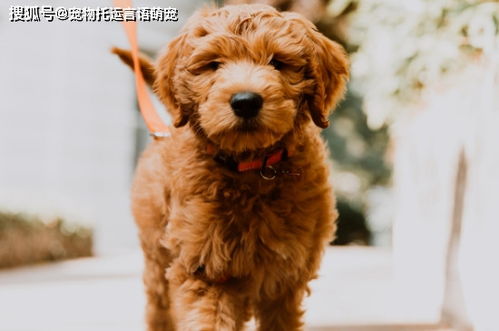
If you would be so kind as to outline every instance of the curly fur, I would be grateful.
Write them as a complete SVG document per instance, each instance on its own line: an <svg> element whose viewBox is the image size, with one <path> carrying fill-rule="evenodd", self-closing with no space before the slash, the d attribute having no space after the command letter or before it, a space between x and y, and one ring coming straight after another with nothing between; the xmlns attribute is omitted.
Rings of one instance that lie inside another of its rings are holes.
<svg viewBox="0 0 499 331"><path fill-rule="evenodd" d="M140 63L155 91L174 117L174 129L171 138L153 141L141 157L136 173L132 191L133 212L138 226L146 263L144 277L148 297L147 320L149 330L239 330L254 315L260 330L296 330L302 328L302 299L307 291L307 283L316 276L323 250L335 230L336 211L329 181L326 150L318 131L328 125L329 111L343 94L347 77L347 60L341 47L320 34L310 22L297 14L278 12L269 6L257 5L226 6L220 9L205 8L197 12L154 66L144 57ZM277 170L300 170L301 176L280 175L273 181L263 180L258 171L236 172L223 168L207 151L208 144L239 160L259 158L278 147L285 147L292 156L276 165ZM229 102L231 95L239 91L253 91L263 96L263 107L249 127L232 112ZM113 50L131 66L130 53L120 49Z"/></svg>

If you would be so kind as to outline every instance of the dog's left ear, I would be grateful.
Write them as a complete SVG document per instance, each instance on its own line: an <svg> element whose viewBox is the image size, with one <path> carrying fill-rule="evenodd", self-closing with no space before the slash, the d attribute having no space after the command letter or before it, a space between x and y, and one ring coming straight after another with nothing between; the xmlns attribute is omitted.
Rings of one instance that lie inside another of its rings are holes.
<svg viewBox="0 0 499 331"><path fill-rule="evenodd" d="M144 79L149 86L153 86L156 76L154 65L152 63L145 55L139 54L139 63ZM134 65L132 56L131 51L123 49L116 47L111 48L111 52L119 56L120 59L134 71Z"/></svg>
<svg viewBox="0 0 499 331"><path fill-rule="evenodd" d="M314 42L316 50L310 62L311 73L315 79L316 85L314 95L310 96L308 104L312 119L316 125L322 128L327 128L329 124L328 118L331 110L336 106L339 100L343 97L349 75L348 70L348 61L343 48L338 44L330 40L317 31L313 31L313 35L312 39Z"/></svg>
<svg viewBox="0 0 499 331"><path fill-rule="evenodd" d="M328 118L331 110L335 107L339 100L343 97L349 76L347 56L342 46L329 39L319 32L313 24L300 15L293 13L285 13L288 19L300 24L304 27L308 38L311 42L310 48L310 54L308 66L308 74L314 82L314 86L306 96L311 117L314 123L321 128L327 128L329 124Z"/></svg>

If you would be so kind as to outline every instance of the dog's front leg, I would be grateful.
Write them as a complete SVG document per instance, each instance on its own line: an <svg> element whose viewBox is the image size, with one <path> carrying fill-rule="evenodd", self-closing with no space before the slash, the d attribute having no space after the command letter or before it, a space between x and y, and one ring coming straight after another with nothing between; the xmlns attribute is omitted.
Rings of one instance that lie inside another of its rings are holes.
<svg viewBox="0 0 499 331"><path fill-rule="evenodd" d="M258 331L289 331L302 330L303 326L302 317L304 312L301 306L304 293L304 289L294 289L276 298L268 298L262 297L262 300L255 305L255 313L258 324Z"/></svg>
<svg viewBox="0 0 499 331"><path fill-rule="evenodd" d="M170 283L172 315L176 326L176 330L181 331L234 331L243 330L244 324L249 318L247 298L233 290L230 285L210 283L194 274L189 274L178 264L174 263L167 273Z"/></svg>
<svg viewBox="0 0 499 331"><path fill-rule="evenodd" d="M170 253L158 244L156 240L149 240L154 238L159 231L148 232L147 230L142 230L141 233L145 264L145 269L143 277L147 298L146 315L147 331L174 331L170 314L169 284L165 276L165 272L171 261Z"/></svg>

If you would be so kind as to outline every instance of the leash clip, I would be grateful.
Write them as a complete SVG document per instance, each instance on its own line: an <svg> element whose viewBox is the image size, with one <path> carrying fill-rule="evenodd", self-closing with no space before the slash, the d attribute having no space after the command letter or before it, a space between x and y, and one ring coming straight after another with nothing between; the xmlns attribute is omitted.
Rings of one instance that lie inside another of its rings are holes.
<svg viewBox="0 0 499 331"><path fill-rule="evenodd" d="M159 131L157 132L150 132L149 135L155 139L157 139L166 138L171 136L171 133L166 131Z"/></svg>

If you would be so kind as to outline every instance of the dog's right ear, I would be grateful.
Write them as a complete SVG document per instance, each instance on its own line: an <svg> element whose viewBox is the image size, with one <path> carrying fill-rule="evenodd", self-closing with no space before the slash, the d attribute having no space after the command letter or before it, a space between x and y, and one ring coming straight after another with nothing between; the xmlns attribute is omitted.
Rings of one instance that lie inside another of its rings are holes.
<svg viewBox="0 0 499 331"><path fill-rule="evenodd" d="M157 80L154 89L162 101L170 110L174 118L174 128L182 127L188 123L191 111L189 106L185 106L186 102L177 99L175 90L177 85L174 81L176 70L179 60L186 57L186 51L185 46L187 34L183 33L174 39L168 44L166 54L160 58L157 69Z"/></svg>
<svg viewBox="0 0 499 331"><path fill-rule="evenodd" d="M150 60L145 56L143 54L139 54L139 62L144 79L149 86L153 86L156 79L156 75L154 66ZM116 47L112 47L111 52L119 56L120 59L134 71L134 66L133 59L131 51L123 49Z"/></svg>

